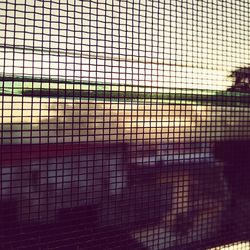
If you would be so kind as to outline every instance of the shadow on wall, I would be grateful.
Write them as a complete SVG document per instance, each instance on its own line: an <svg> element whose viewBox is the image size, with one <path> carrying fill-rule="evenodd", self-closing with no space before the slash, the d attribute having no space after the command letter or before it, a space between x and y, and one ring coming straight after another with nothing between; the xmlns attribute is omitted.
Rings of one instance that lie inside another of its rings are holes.
<svg viewBox="0 0 250 250"><path fill-rule="evenodd" d="M236 239L249 240L250 238L250 198L249 191L250 169L250 156L249 152L250 146L250 140L228 140L216 144L215 151L215 156L224 162L224 174L226 178L230 188L230 192L232 193L232 200L230 208L231 216L231 223L233 224L232 231L232 235L235 235Z"/></svg>
<svg viewBox="0 0 250 250"><path fill-rule="evenodd" d="M71 190L66 188L64 193L62 185L57 187L58 191L54 197L46 197L59 181L54 175L57 170L61 171L63 167L62 162L85 162L85 168L82 173L82 179L78 179L79 165L67 165L68 169L64 174L68 179L86 183L91 180L85 187L87 191L80 197L82 202L89 194L89 200L98 200L97 216L100 224L111 228L123 225L121 230L125 230L130 237L149 249L164 249L203 240L214 236L220 230L223 218L230 196L223 171L223 166L215 164L217 157L231 166L227 159L227 155L232 156L230 143L224 156L210 154L211 162L185 162L187 168L170 168L170 159L175 160L174 154L181 155L180 151L170 153L164 151L162 143L174 141L179 145L180 141L187 138L197 140L217 138L221 140L227 136L249 135L249 117L242 114L239 107L237 117L231 108L217 108L216 113L220 119L216 120L210 107L198 107L175 105L143 105L100 103L63 103L51 103L45 108L31 104L28 108L28 115L24 111L22 117L17 105L14 111L10 109L11 115L2 116L4 120L1 126L1 145L15 144L77 142L100 142L105 150L105 140L109 143L121 141L138 144L134 145L129 144L127 159L131 160L125 170L116 168L121 163L115 162L113 172L116 176L100 175L105 172L110 174L109 159L105 159L107 168L103 169L103 164L95 164L96 159L93 153L80 157L73 158L53 159L29 163L24 168L24 172L20 173L18 164L12 168L15 173L11 175L7 166L5 176L6 191L10 187L16 187L8 183L17 181L20 186L27 188L23 194L29 196L30 193L34 195L33 199L26 199L27 203L20 202L19 220L26 220L29 213L20 214L21 210L29 209L31 202L45 203L43 215L39 206L33 206L35 220L47 219L48 212L48 199L52 208L59 203L58 209L66 209L70 207L60 207L65 193L69 199L63 204L69 204ZM234 166L227 169L225 175L231 175L228 180L231 185L239 185L239 183L234 184L234 174L239 166L236 158L241 159L244 155L236 155L231 159ZM22 179L21 174L30 174L32 166L35 173L40 166L44 175L35 174ZM119 194L114 196L112 192L117 189L117 185L110 189L114 183L125 183L121 189ZM235 174L247 173L248 161L242 161L243 170ZM61 214L53 208L49 217L53 220ZM91 187L95 186L95 176L98 186L103 191L90 192ZM92 203L76 204L80 199L74 196L75 205L97 205ZM47 190L38 184L40 179L46 182ZM244 187L247 191L247 179L246 174L243 178ZM205 157L199 151L197 156L200 161ZM97 172L85 171L91 169L95 165ZM235 217L242 221L242 213L239 217L235 211ZM158 139L159 150L153 146ZM49 172L53 174L54 178L48 179ZM88 157L92 159L92 164L88 165ZM183 159L191 159L190 154L188 158L184 154ZM114 177L125 177L118 181ZM241 123L243 130L239 129L239 123ZM158 171L152 173L152 167ZM240 206L241 202L237 202L235 206ZM189 143L185 149L191 148ZM17 188L18 194L23 193ZM145 145L150 142L149 148ZM186 225L183 230L182 224ZM211 149L211 145L206 146ZM21 109L25 110L24 105Z"/></svg>
<svg viewBox="0 0 250 250"><path fill-rule="evenodd" d="M17 222L25 224L31 222L44 224L49 223L49 227L61 220L63 227L68 227L69 220L75 220L73 210L80 213L90 206L96 211L97 221L97 232L107 230L120 237L116 233L125 232L132 241L137 242L149 249L165 249L211 238L220 231L224 212L226 208L229 196L222 170L221 165L216 165L216 160L211 152L211 144L206 147L199 145L193 147L189 144L185 145L161 145L158 149L145 144L141 145L109 145L104 144L90 148L88 144L84 149L80 143L77 148L69 150L66 144L56 145L54 155L51 154L53 144L37 145L5 145L1 150L5 156L4 147L19 148L22 155L25 151L28 157L21 162L11 161L4 164L1 169L2 186L1 197L8 201L17 203ZM63 212L68 214L65 219L60 219ZM39 152L40 159L36 159L34 152ZM83 228L88 221L81 221ZM38 148L45 146L44 151ZM68 146L74 147L69 142ZM178 156L178 161L174 156ZM208 151L206 155L204 150Z"/></svg>

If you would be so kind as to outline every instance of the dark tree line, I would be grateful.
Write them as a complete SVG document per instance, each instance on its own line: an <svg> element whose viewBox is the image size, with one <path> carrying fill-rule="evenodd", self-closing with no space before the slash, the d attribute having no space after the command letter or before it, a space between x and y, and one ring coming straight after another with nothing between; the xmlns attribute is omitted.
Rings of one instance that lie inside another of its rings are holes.
<svg viewBox="0 0 250 250"><path fill-rule="evenodd" d="M238 92L249 93L250 93L250 67L242 67L244 68L240 68L233 71L232 72L230 76L231 77L234 79L234 85L229 88L228 91Z"/></svg>

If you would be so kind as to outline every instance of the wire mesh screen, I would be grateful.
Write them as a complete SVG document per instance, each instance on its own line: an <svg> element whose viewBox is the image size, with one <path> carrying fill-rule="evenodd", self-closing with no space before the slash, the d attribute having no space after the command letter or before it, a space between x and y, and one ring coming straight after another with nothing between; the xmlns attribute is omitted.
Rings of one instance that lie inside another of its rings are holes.
<svg viewBox="0 0 250 250"><path fill-rule="evenodd" d="M250 129L250 52L249 1L201 1L197 0L173 1L115 0L111 1L65 0L2 0L0 6L0 196L0 249L146 249L150 250L173 249L249 249L250 223L249 169Z"/></svg>

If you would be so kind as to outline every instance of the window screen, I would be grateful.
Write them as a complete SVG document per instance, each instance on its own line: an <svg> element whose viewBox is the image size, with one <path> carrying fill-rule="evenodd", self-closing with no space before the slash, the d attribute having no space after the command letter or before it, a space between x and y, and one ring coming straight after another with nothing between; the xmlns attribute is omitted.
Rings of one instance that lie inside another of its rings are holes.
<svg viewBox="0 0 250 250"><path fill-rule="evenodd" d="M179 1L149 0L114 0L110 1L68 0L2 0L0 7L0 211L0 246L4 249L144 249L152 250L171 249L249 249L250 223L249 169L250 159L250 63L249 20L250 7L248 1L218 1L188 0Z"/></svg>

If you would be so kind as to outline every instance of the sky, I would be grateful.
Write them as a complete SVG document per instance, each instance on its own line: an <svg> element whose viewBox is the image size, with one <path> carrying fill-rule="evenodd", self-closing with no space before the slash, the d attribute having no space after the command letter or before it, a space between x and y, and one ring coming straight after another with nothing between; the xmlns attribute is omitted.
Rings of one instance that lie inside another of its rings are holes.
<svg viewBox="0 0 250 250"><path fill-rule="evenodd" d="M137 90L138 86L150 90L163 91L168 88L225 89L232 85L232 79L228 78L232 70L249 65L250 57L250 44L249 40L250 30L250 18L249 11L250 3L243 1L184 0L180 1L160 0L130 0L126 1L120 0L98 1L76 0L2 0L0 7L0 74L31 75L37 77L47 77L71 80L83 80L103 82L108 85L117 85L130 90Z"/></svg>

